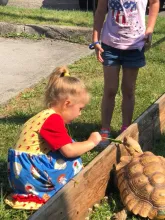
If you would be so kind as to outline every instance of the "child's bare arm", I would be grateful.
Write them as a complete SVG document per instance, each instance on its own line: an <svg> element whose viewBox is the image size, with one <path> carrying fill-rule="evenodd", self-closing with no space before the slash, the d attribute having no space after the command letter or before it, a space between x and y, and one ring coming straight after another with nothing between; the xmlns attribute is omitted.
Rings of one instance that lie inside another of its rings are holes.
<svg viewBox="0 0 165 220"><path fill-rule="evenodd" d="M98 3L94 18L93 33L92 39L93 43L98 42L100 39L100 35L103 25L105 18L106 12L107 14L108 0L98 0ZM96 52L96 54L98 61L102 63L103 61L101 54L103 51L103 50L100 44L95 44L95 47L94 45Z"/></svg>
<svg viewBox="0 0 165 220"><path fill-rule="evenodd" d="M159 4L160 6L159 0L149 0L149 13L147 25L146 32L146 34L149 34L153 32L155 25L157 17L159 10Z"/></svg>
<svg viewBox="0 0 165 220"><path fill-rule="evenodd" d="M107 12L108 1L106 0L98 0L98 5L95 13L94 20L93 35L93 42L99 41L100 40L100 36L101 30L103 26L103 21L104 23L105 16Z"/></svg>
<svg viewBox="0 0 165 220"><path fill-rule="evenodd" d="M66 145L60 148L60 151L65 157L70 158L78 157L79 156L94 148L101 140L101 136L100 135L98 132L93 132L88 139L88 140L81 142L74 142Z"/></svg>

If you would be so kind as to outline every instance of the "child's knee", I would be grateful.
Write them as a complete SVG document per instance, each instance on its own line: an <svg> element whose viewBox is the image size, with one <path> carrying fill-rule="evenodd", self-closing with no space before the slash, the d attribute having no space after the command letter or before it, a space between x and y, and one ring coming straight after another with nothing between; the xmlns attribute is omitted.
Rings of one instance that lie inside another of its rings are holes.
<svg viewBox="0 0 165 220"><path fill-rule="evenodd" d="M135 94L135 90L134 87L128 87L126 88L122 88L122 95L131 99L132 98L133 98Z"/></svg>
<svg viewBox="0 0 165 220"><path fill-rule="evenodd" d="M108 97L112 97L116 96L118 89L116 88L111 87L107 89L108 90L104 92L107 94L104 94Z"/></svg>

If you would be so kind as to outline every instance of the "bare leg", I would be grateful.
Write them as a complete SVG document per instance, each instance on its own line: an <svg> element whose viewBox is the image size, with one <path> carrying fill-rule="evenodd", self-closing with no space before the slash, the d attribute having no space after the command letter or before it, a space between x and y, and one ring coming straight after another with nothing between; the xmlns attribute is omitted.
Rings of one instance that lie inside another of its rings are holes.
<svg viewBox="0 0 165 220"><path fill-rule="evenodd" d="M121 89L122 89L122 93L123 97L122 102L122 121L123 125L128 126L131 124L133 115L135 100L135 89L136 81L139 69L140 68L123 68L123 73Z"/></svg>
<svg viewBox="0 0 165 220"><path fill-rule="evenodd" d="M104 66L103 71L104 69L104 92L102 100L101 112L102 124L102 128L106 128L109 129L110 127L111 120L115 104L115 97L118 90L119 82L119 78L120 66Z"/></svg>

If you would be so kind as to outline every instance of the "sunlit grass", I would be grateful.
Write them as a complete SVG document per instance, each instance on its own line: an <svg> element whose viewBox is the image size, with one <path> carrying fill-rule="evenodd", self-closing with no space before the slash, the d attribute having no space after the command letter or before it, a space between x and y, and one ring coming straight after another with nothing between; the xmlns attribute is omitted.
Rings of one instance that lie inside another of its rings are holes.
<svg viewBox="0 0 165 220"><path fill-rule="evenodd" d="M87 27L91 27L93 22L93 13L88 11L89 12L75 11L70 11L64 10L66 11L60 10L50 10L42 8L38 9L20 8L15 7L7 6L4 7L0 6L0 21L13 23L26 24L38 24L55 25L76 26Z"/></svg>

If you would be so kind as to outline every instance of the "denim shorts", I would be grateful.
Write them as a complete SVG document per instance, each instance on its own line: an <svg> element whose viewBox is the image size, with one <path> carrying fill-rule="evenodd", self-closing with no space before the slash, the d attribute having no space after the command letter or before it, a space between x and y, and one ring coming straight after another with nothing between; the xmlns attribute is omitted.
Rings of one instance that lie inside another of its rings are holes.
<svg viewBox="0 0 165 220"><path fill-rule="evenodd" d="M102 54L102 57L104 61L103 64L105 66L116 66L121 65L122 67L129 68L139 68L145 66L146 62L145 63L144 47L141 51L137 49L129 50L123 50L112 47L107 45L103 43L101 44L104 51Z"/></svg>

